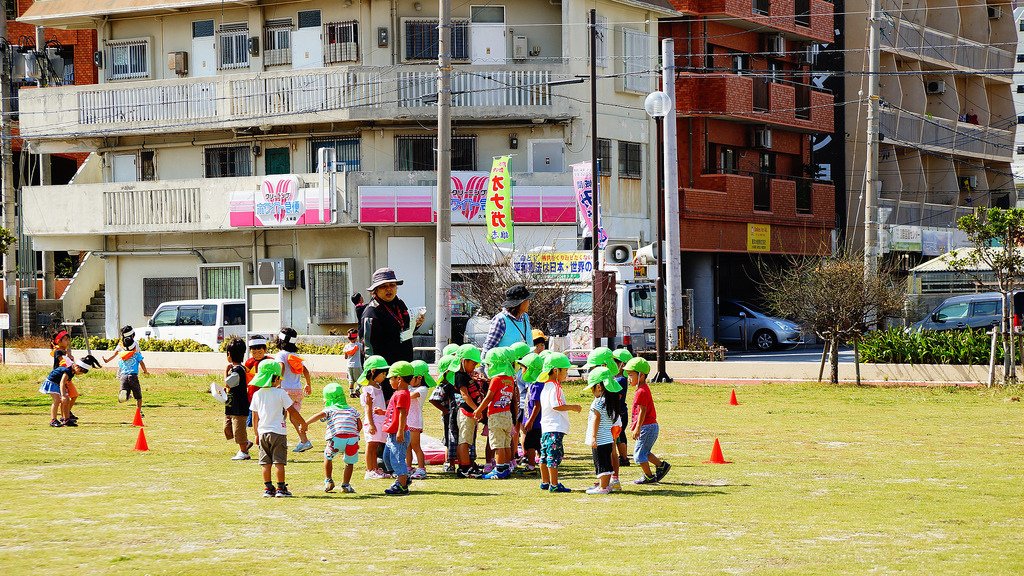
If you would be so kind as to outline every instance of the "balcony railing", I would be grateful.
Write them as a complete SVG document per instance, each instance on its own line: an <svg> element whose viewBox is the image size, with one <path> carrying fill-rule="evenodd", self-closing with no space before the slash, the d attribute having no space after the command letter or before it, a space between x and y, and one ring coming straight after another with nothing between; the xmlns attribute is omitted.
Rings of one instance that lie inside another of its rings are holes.
<svg viewBox="0 0 1024 576"><path fill-rule="evenodd" d="M795 87L795 116L800 119L809 120L811 117L811 90L809 85L805 84L800 84Z"/></svg>
<svg viewBox="0 0 1024 576"><path fill-rule="evenodd" d="M711 193L723 193L735 198L742 198L750 202L751 212L771 212L774 218L795 218L799 215L804 222L807 215L814 215L814 221L831 224L834 213L834 206L831 202L835 190L832 184L805 177L754 171L718 171L700 175L694 188L687 192L692 199L701 194ZM713 210L717 215L743 218L743 214L735 214L732 205L714 199L710 204L723 206L721 211ZM706 211L707 199L700 203L702 211ZM814 205L816 198L819 202L816 210Z"/></svg>
<svg viewBox="0 0 1024 576"><path fill-rule="evenodd" d="M830 93L805 85L804 94L798 96L799 84L770 82L770 78L739 75L714 76L698 74L683 74L676 81L677 96L680 101L691 100L694 94L702 95L696 105L697 109L682 114L692 116L713 116L779 126L807 132L832 132L834 124L834 96ZM796 98L810 98L799 102Z"/></svg>
<svg viewBox="0 0 1024 576"><path fill-rule="evenodd" d="M943 149L955 154L1009 162L1013 151L1013 132L1006 130L959 121L932 115L928 116L891 108L883 108L880 112L879 122L880 132L885 138L911 146L932 149Z"/></svg>
<svg viewBox="0 0 1024 576"><path fill-rule="evenodd" d="M948 33L922 26L906 20L883 20L881 27L881 42L882 46L947 65L951 67L956 66L969 69L984 70L988 75L1009 76L1012 72L1014 58L1012 52L1001 47L989 46L958 37Z"/></svg>
<svg viewBox="0 0 1024 576"><path fill-rule="evenodd" d="M758 15L769 15L770 4L769 0L752 0L752 13Z"/></svg>

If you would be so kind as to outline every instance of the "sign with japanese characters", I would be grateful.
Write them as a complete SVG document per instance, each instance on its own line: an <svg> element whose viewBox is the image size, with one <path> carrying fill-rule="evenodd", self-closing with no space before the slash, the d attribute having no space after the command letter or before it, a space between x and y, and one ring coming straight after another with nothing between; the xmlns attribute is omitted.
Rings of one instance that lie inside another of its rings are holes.
<svg viewBox="0 0 1024 576"><path fill-rule="evenodd" d="M512 185L510 175L510 156L500 156L494 158L489 176L485 216L487 228L487 240L492 243L499 244L514 244L512 212Z"/></svg>
<svg viewBox="0 0 1024 576"><path fill-rule="evenodd" d="M229 207L229 222L232 227L278 227L328 224L331 220L331 196L334 192L328 188L304 188L298 175L271 175L263 178L258 190L231 192Z"/></svg>
<svg viewBox="0 0 1024 576"><path fill-rule="evenodd" d="M771 226L768 224L763 224L747 223L747 248L748 252L769 252L771 248Z"/></svg>
<svg viewBox="0 0 1024 576"><path fill-rule="evenodd" d="M547 251L543 252L533 252L526 254L521 254L512 262L516 272L530 274L540 274L553 279L570 280L578 280L590 276L593 271L592 253L588 251Z"/></svg>
<svg viewBox="0 0 1024 576"><path fill-rule="evenodd" d="M584 236L590 236L593 225L592 208L595 200L593 171L591 162L582 162L571 165L573 172L573 186L576 194L577 204L582 220ZM599 247L604 248L608 238L602 226L598 226L598 237Z"/></svg>

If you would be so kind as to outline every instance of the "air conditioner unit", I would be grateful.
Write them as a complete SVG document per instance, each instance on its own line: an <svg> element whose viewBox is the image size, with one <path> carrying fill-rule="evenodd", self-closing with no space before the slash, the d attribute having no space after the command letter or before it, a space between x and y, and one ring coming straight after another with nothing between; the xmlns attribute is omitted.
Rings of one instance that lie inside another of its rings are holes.
<svg viewBox="0 0 1024 576"><path fill-rule="evenodd" d="M974 175L966 176L960 177L960 185L962 189L976 189L978 185L978 178Z"/></svg>
<svg viewBox="0 0 1024 576"><path fill-rule="evenodd" d="M813 65L817 63L819 54L821 49L820 45L811 43L807 45L801 55L801 59L803 63Z"/></svg>
<svg viewBox="0 0 1024 576"><path fill-rule="evenodd" d="M755 148L772 149L772 133L770 129L765 128L763 129L755 129L753 135L753 144Z"/></svg>
<svg viewBox="0 0 1024 576"><path fill-rule="evenodd" d="M528 58L529 52L529 44L528 37L523 35L515 35L513 38L513 61L524 61Z"/></svg>
<svg viewBox="0 0 1024 576"><path fill-rule="evenodd" d="M946 86L944 81L928 81L926 84L926 93L931 94L942 94L946 91Z"/></svg>
<svg viewBox="0 0 1024 576"><path fill-rule="evenodd" d="M744 75L747 71L747 65L745 61L745 57L742 55L732 55L733 66L733 70L739 75Z"/></svg>
<svg viewBox="0 0 1024 576"><path fill-rule="evenodd" d="M990 5L987 6L988 14L988 19L999 19L1002 15L1001 13L1002 7L997 5L996 6Z"/></svg>
<svg viewBox="0 0 1024 576"><path fill-rule="evenodd" d="M785 56L785 37L781 34L774 34L772 35L768 35L764 37L764 50L768 55L777 56Z"/></svg>
<svg viewBox="0 0 1024 576"><path fill-rule="evenodd" d="M604 250L604 262L608 265L618 265L631 264L633 260L633 252L632 247L627 244L615 243L609 243Z"/></svg>
<svg viewBox="0 0 1024 576"><path fill-rule="evenodd" d="M296 263L294 258L279 258L275 259L262 259L258 260L256 278L257 284L262 286L269 285L274 285L281 286L286 289L290 290L296 288Z"/></svg>

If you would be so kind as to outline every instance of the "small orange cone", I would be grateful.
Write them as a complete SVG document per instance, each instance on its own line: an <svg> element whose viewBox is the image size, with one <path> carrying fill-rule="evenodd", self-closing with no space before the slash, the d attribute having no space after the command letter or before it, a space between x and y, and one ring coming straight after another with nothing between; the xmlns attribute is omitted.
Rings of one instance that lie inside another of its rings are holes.
<svg viewBox="0 0 1024 576"><path fill-rule="evenodd" d="M149 451L148 444L144 433L144 429L140 428L136 443L134 449L136 451Z"/></svg>
<svg viewBox="0 0 1024 576"><path fill-rule="evenodd" d="M141 413L141 409L138 407L134 417L133 426L142 427L144 426Z"/></svg>
<svg viewBox="0 0 1024 576"><path fill-rule="evenodd" d="M713 447L710 459L703 462L706 464L728 464L733 462L724 460L723 454L720 446L719 439L716 437Z"/></svg>
<svg viewBox="0 0 1024 576"><path fill-rule="evenodd" d="M735 389L733 389L731 394L731 398L730 399L729 404L733 406L739 405L736 394Z"/></svg>

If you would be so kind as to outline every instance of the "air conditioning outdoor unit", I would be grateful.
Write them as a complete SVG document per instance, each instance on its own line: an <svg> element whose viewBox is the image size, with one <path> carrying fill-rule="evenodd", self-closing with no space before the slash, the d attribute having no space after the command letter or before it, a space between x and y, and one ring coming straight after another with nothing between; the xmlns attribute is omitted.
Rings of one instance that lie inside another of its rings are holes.
<svg viewBox="0 0 1024 576"><path fill-rule="evenodd" d="M987 6L988 14L988 19L1000 19L1001 15L1002 6L996 6L990 5Z"/></svg>
<svg viewBox="0 0 1024 576"><path fill-rule="evenodd" d="M772 133L770 129L764 128L762 129L755 129L754 132L753 143L755 148L772 149Z"/></svg>
<svg viewBox="0 0 1024 576"><path fill-rule="evenodd" d="M269 285L277 285L289 290L296 288L296 264L294 258L277 258L275 259L258 259L256 276L257 284L262 286Z"/></svg>
<svg viewBox="0 0 1024 576"><path fill-rule="evenodd" d="M820 45L812 43L807 45L802 53L802 62L808 64L813 65L817 63L818 57L821 49Z"/></svg>
<svg viewBox="0 0 1024 576"><path fill-rule="evenodd" d="M188 52L180 51L167 53L167 65L168 69L175 72L177 76L182 77L186 76L188 73Z"/></svg>
<svg viewBox="0 0 1024 576"><path fill-rule="evenodd" d="M928 81L926 84L926 92L929 94L942 94L946 91L946 86L944 81Z"/></svg>
<svg viewBox="0 0 1024 576"><path fill-rule="evenodd" d="M775 34L771 35L765 36L765 50L769 55L778 56L785 56L785 37L780 34Z"/></svg>

